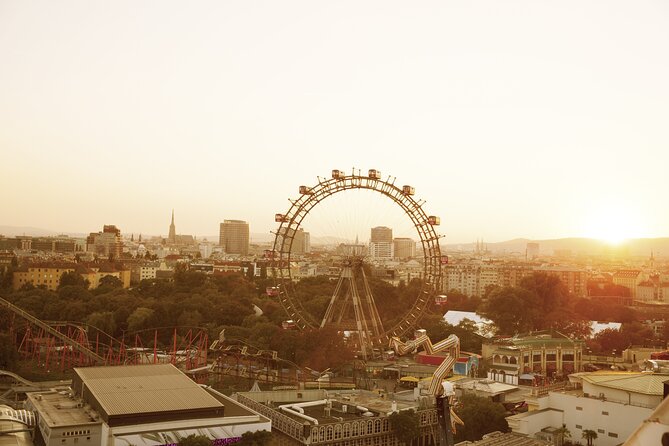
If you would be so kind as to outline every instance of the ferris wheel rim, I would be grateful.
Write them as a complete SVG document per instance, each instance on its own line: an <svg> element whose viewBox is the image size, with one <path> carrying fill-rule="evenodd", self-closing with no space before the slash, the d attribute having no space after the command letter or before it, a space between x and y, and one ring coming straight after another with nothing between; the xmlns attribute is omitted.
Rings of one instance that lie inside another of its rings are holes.
<svg viewBox="0 0 669 446"><path fill-rule="evenodd" d="M280 223L273 245L274 277L283 283L292 281L292 275L290 270L291 250L294 239L303 221L315 206L325 199L335 194L350 190L363 189L377 192L391 199L395 204L399 205L411 221L418 234L423 250L423 279L420 291L409 309L398 322L374 339L375 343L384 344L392 337L399 337L415 326L426 313L441 282L441 251L439 243L441 236L436 233L434 226L440 224L431 220L437 218L426 214L423 208L424 201L413 199L413 188L409 186L397 187L389 176L387 180L372 176L376 171L372 169L367 177L354 171L350 176L342 173L335 178L335 170L331 179L318 178L318 183L314 187L300 186L300 197L292 201L287 214L276 214L275 220ZM309 319L314 316L303 308L300 301L289 294L288 288L284 286L279 295L280 303L295 325L301 329L316 328L318 323Z"/></svg>

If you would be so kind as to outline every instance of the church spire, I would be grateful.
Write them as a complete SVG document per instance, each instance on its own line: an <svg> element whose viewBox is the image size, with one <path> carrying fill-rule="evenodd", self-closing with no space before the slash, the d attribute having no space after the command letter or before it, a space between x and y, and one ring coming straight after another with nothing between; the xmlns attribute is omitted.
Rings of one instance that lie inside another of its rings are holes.
<svg viewBox="0 0 669 446"><path fill-rule="evenodd" d="M168 243L173 244L177 243L176 242L176 235L174 219L174 209L172 209L172 214L170 227L169 228Z"/></svg>

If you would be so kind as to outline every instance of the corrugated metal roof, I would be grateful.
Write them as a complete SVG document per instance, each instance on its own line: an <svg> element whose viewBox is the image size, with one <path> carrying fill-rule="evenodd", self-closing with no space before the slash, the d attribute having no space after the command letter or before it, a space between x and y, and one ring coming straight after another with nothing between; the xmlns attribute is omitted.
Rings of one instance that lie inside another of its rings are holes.
<svg viewBox="0 0 669 446"><path fill-rule="evenodd" d="M667 380L669 376L665 374L642 373L630 372L594 372L589 374L583 374L582 379L590 383L605 387L650 395L663 395L663 382Z"/></svg>
<svg viewBox="0 0 669 446"><path fill-rule="evenodd" d="M149 365L106 367L96 367L75 369L76 373L80 375L87 388L109 416L139 413L161 412L224 407L221 403L175 367L168 365Z"/></svg>

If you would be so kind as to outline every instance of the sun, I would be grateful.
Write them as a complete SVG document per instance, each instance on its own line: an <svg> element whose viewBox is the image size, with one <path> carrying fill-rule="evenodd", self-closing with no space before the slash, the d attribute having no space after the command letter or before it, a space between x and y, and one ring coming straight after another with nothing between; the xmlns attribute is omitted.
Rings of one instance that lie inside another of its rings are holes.
<svg viewBox="0 0 669 446"><path fill-rule="evenodd" d="M628 209L622 209L619 207L607 207L591 213L584 221L584 234L588 237L598 239L613 245L617 245L628 239L643 236L644 232L644 228L638 214Z"/></svg>

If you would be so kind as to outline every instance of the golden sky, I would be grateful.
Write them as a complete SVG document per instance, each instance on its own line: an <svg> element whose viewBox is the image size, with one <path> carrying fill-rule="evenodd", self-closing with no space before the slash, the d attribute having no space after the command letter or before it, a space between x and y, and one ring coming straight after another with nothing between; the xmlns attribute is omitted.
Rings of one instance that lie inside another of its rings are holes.
<svg viewBox="0 0 669 446"><path fill-rule="evenodd" d="M33 226L68 232L98 231L105 224L116 224L125 232L167 235L171 209L175 208L178 232L213 236L224 218L249 220L252 233L266 233L275 227L273 213L285 211L300 184L313 184L332 169L374 168L416 187L427 213L442 216L441 230L450 242L579 236L624 237L669 235L669 5L666 1L362 1L234 1L188 2L164 1L0 1L0 188L3 192L0 225ZM378 205L372 196L369 207L362 203L361 213Z"/></svg>

